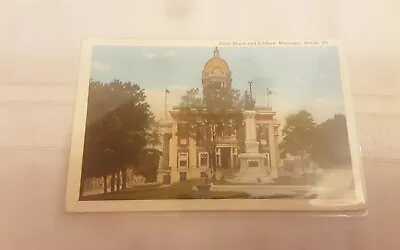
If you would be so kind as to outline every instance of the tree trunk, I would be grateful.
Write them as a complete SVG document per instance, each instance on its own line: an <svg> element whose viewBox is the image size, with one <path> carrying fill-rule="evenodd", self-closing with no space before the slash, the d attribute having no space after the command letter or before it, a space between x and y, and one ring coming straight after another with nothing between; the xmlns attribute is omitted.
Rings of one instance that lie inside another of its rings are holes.
<svg viewBox="0 0 400 250"><path fill-rule="evenodd" d="M107 175L103 175L103 191L105 195L108 191L108 189L107 186L108 188L107 183Z"/></svg>
<svg viewBox="0 0 400 250"><path fill-rule="evenodd" d="M111 192L115 192L115 173L112 173L111 176L110 187L111 185Z"/></svg>
<svg viewBox="0 0 400 250"><path fill-rule="evenodd" d="M127 170L128 169L124 168L121 174L122 174L122 189L126 189L127 185Z"/></svg>
<svg viewBox="0 0 400 250"><path fill-rule="evenodd" d="M303 174L304 175L305 174L304 161L304 155L305 154L301 153L301 166Z"/></svg>
<svg viewBox="0 0 400 250"><path fill-rule="evenodd" d="M121 188L121 172L122 171L118 170L116 176L117 180L116 178L116 191L119 192Z"/></svg>
<svg viewBox="0 0 400 250"><path fill-rule="evenodd" d="M216 148L212 146L211 145L211 149L209 153L210 155L210 163L211 167L210 165L212 172L212 176L211 180L214 181L216 180L216 173L217 169L216 158Z"/></svg>

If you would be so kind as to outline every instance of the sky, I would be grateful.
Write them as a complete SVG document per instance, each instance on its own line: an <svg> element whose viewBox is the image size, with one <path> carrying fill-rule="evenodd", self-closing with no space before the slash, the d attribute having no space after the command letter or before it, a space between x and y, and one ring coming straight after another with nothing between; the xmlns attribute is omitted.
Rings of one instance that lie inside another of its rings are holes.
<svg viewBox="0 0 400 250"><path fill-rule="evenodd" d="M293 46L289 47L277 46L267 46L263 47L219 47L219 54L228 64L232 73L232 88L238 88L243 92L248 89L248 83L251 79L257 105L264 106L268 105L267 96L267 87L274 92L269 98L269 102L276 113L276 118L283 124L286 116L301 109L305 109L311 112L316 122L322 122L337 113L344 113L344 103L341 85L338 52L335 47L323 46ZM214 47L159 47L151 46L147 47L129 46L95 46L93 49L91 79L106 82L116 79L136 83L145 89L148 100L156 116L164 116L164 92L167 87L170 91L167 101L167 108L171 108L179 102L181 96L190 88L201 88L201 74L205 64L213 55Z"/></svg>

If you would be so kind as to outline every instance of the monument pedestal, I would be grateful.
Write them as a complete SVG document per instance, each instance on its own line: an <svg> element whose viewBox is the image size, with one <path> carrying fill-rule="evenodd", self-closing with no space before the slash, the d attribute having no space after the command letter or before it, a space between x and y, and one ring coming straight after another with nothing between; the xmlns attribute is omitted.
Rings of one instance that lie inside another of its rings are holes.
<svg viewBox="0 0 400 250"><path fill-rule="evenodd" d="M251 184L260 184L273 183L273 180L269 174L265 165L264 164L266 157L265 155L258 153L244 153L239 155L240 165L241 166L239 172L235 174L234 178L228 181L232 183Z"/></svg>
<svg viewBox="0 0 400 250"><path fill-rule="evenodd" d="M254 111L244 111L245 123L245 137L246 135L245 142L246 152L239 154L240 166L239 172L235 174L234 178L227 180L232 183L253 184L258 184L273 183L273 179L269 174L267 170L267 166L265 165L266 155L259 152L258 145L259 144L256 138L256 124L255 120L256 112Z"/></svg>

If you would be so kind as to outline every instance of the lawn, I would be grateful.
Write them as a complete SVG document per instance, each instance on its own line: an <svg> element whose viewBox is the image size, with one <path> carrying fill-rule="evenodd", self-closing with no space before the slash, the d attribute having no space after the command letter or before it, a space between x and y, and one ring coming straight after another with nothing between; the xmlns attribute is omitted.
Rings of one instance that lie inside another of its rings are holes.
<svg viewBox="0 0 400 250"><path fill-rule="evenodd" d="M307 175L307 174L297 178L292 178L289 176L284 176L276 178L275 178L273 183L267 183L261 185L303 185L306 186L311 185L315 185L316 183L316 179L315 175ZM226 179L224 180L217 180L213 182L216 185L238 185L229 181L229 179ZM242 183L244 184L239 184L242 185L260 185L259 183Z"/></svg>
<svg viewBox="0 0 400 250"><path fill-rule="evenodd" d="M201 193L197 191L192 190L193 186L199 184L204 183L204 180L194 179L192 180L188 180L170 185L165 187L154 187L135 189L126 190L114 193L110 193L97 195L91 195L83 197L79 200L85 201L104 200L149 200L172 199L227 199L242 198L240 199L250 198L249 194L242 192L237 192L221 191L217 192Z"/></svg>

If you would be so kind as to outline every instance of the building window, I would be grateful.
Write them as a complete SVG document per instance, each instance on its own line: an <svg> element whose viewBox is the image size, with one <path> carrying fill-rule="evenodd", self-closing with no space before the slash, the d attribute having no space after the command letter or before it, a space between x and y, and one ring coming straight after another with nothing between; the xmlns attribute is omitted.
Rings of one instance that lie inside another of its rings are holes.
<svg viewBox="0 0 400 250"><path fill-rule="evenodd" d="M180 160L179 162L179 166L182 167L187 167L187 161L185 160Z"/></svg>
<svg viewBox="0 0 400 250"><path fill-rule="evenodd" d="M261 124L261 132L260 130L261 135L266 135L267 133L267 128L265 124Z"/></svg>
<svg viewBox="0 0 400 250"><path fill-rule="evenodd" d="M188 167L188 154L186 153L179 153L178 158L178 166L181 167Z"/></svg>
<svg viewBox="0 0 400 250"><path fill-rule="evenodd" d="M218 89L218 86L222 86L221 82L219 81L212 81L213 87L214 89Z"/></svg>
<svg viewBox="0 0 400 250"><path fill-rule="evenodd" d="M208 166L209 156L208 158L208 153L204 152L200 153L199 154L199 165L202 167L206 167Z"/></svg>
<svg viewBox="0 0 400 250"><path fill-rule="evenodd" d="M248 164L249 167L258 167L259 165L258 166L258 161L249 161Z"/></svg>
<svg viewBox="0 0 400 250"><path fill-rule="evenodd" d="M183 145L187 145L187 139L183 138L184 139L180 139L180 144Z"/></svg>

